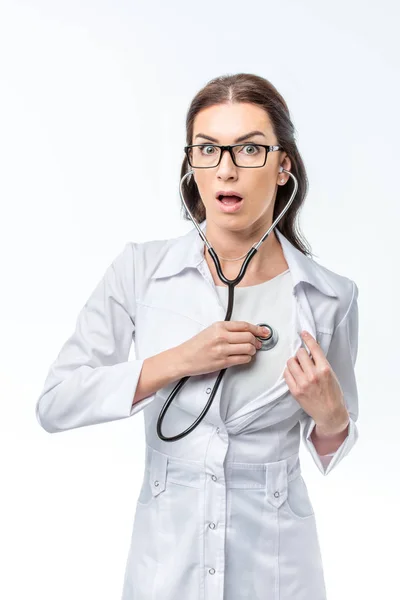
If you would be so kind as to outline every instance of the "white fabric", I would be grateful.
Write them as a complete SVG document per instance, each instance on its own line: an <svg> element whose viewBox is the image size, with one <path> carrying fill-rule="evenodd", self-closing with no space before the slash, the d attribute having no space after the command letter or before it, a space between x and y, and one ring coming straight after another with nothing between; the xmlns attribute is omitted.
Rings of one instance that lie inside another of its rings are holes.
<svg viewBox="0 0 400 600"><path fill-rule="evenodd" d="M266 351L257 350L256 359L247 364L237 365L233 368L228 369L224 376L221 394L221 413L223 420L232 415L247 402L261 393L264 389L273 387L283 375L293 341L291 337L293 329L291 321L292 317L292 301L293 285L289 269L265 282L249 286L236 286L234 293L234 302L231 319L237 321L248 321L254 324L269 323L278 333L278 342L274 347ZM227 310L229 296L228 285L215 285L222 306ZM319 454L322 464L326 467L335 453L330 453L323 455Z"/></svg>
<svg viewBox="0 0 400 600"><path fill-rule="evenodd" d="M190 434L175 442L166 442L157 437L156 426L161 407L178 382L173 382L131 407L144 359L180 344L226 316L204 257L204 245L195 227L186 234L174 239L127 243L106 271L78 315L74 332L64 343L48 373L36 405L37 420L47 432L58 432L130 417L143 410L146 436L146 461L142 488L137 502L121 600L177 599L196 600L286 600L326 600L325 585L314 512L303 478L298 454L300 435L320 472L327 476L349 452L357 440L358 397L354 368L357 354L358 332L357 285L350 279L326 269L296 249L276 228L292 279L292 344L287 359L302 345L298 332L306 328L318 341L339 379L350 416L349 434L325 468L309 437L315 424L291 395L283 377L271 387L266 387L221 419L220 408L223 380L204 419ZM189 378L173 401L162 424L163 435L172 436L187 429L200 414L218 377L219 371ZM127 360L134 339L136 359Z"/></svg>
<svg viewBox="0 0 400 600"><path fill-rule="evenodd" d="M294 325L292 321L292 300L293 284L289 269L270 280L256 285L240 287L236 286L234 290L234 302L231 321L245 321L255 324L266 322L277 330L279 339L277 344L268 351L257 350L250 363L235 366L227 370L222 381L221 404L221 413L224 420L228 418L253 398L262 393L265 389L273 387L281 378L292 346L296 341L294 337ZM228 286L216 285L216 290L223 308L226 313L228 302Z"/></svg>

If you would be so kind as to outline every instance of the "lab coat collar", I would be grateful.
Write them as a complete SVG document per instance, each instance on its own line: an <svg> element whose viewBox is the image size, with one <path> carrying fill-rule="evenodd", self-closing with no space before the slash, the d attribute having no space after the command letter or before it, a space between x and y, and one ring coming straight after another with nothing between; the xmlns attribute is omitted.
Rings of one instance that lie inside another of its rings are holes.
<svg viewBox="0 0 400 600"><path fill-rule="evenodd" d="M194 226L189 232L176 238L171 239L160 262L151 277L153 279L179 274L184 268L197 268L205 259L204 252L205 244ZM327 296L338 298L338 295L327 280L322 267L311 258L305 255L299 250L275 227L275 231L291 273L294 288L301 282L305 282L313 286ZM204 232L206 225L206 219L198 225Z"/></svg>

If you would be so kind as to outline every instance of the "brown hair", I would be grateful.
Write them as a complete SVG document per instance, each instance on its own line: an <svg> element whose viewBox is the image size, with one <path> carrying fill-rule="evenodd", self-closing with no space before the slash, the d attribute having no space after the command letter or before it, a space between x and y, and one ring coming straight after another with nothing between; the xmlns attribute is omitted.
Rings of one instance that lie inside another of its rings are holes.
<svg viewBox="0 0 400 600"><path fill-rule="evenodd" d="M299 250L304 254L312 254L310 249L301 240L295 223L297 215L308 191L308 181L303 161L297 147L295 139L295 131L286 102L274 86L265 78L253 74L239 73L240 74L219 76L208 82L194 97L189 107L186 118L186 145L192 144L193 126L196 115L203 109L213 105L233 102L237 103L242 102L250 103L260 106L267 112L277 139L277 144L281 146L281 150L287 153L291 161L291 171L298 180L298 189L292 204L276 226L283 235ZM206 212L193 176L185 179L182 185L182 192L189 209L194 218L200 223L206 218ZM294 181L289 177L288 183L284 186L278 186L273 213L273 221L279 215L290 198L293 190ZM186 155L181 168L181 179L190 169ZM185 220L191 220L182 202L182 215Z"/></svg>

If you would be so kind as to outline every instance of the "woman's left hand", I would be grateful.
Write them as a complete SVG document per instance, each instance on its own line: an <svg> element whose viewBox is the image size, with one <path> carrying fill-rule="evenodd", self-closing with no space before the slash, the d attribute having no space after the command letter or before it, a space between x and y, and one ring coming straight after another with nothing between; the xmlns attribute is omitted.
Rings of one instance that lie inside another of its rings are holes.
<svg viewBox="0 0 400 600"><path fill-rule="evenodd" d="M308 415L313 418L320 431L329 434L334 434L343 430L348 422L349 416L344 400L343 393L338 380L331 366L315 338L309 333L302 332L302 337L310 351L310 357L305 348L299 348L295 356L289 359L284 372L284 376L291 393Z"/></svg>

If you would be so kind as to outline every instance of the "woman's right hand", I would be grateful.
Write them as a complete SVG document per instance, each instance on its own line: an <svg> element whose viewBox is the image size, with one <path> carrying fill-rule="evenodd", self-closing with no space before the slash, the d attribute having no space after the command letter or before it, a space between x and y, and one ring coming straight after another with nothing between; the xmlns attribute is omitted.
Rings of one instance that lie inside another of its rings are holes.
<svg viewBox="0 0 400 600"><path fill-rule="evenodd" d="M182 369L187 376L199 375L221 370L233 366L250 362L256 352L261 346L261 342L254 336L268 337L270 333L262 331L262 327L244 321L217 321L179 346L179 353L182 363Z"/></svg>

